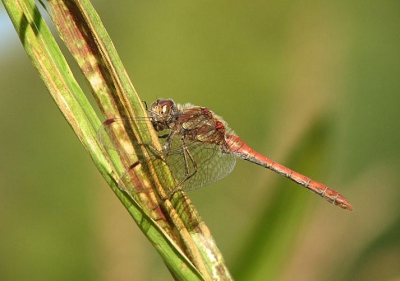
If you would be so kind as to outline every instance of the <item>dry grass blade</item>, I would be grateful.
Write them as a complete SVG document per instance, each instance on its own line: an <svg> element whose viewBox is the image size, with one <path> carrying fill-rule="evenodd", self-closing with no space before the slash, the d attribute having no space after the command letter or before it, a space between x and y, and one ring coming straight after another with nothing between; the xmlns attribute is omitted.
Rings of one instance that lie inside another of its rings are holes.
<svg viewBox="0 0 400 281"><path fill-rule="evenodd" d="M118 174L130 164L131 159L122 159L117 155L109 155L99 142L96 133L101 123L74 77L67 63L42 18L38 9L33 1L3 1L27 52L60 109L103 175L144 233L157 249L175 278L188 280L213 279L229 280L231 278L217 247L207 228L184 193L176 193L171 200L159 200L167 197L165 192L174 188L171 183L160 184L159 180L150 176L168 173L168 168L164 165L155 166L150 162L140 159L142 165L133 189L151 191L144 202L117 189ZM93 7L86 1L49 1L49 11L61 37L80 66L105 117L126 116L143 116L145 111L127 75L110 39ZM137 124L131 123L126 126L129 135L140 142L152 142L157 147L157 139ZM150 207L155 204L161 204L155 213ZM146 149L142 145L134 149ZM147 199L152 201L149 205Z"/></svg>

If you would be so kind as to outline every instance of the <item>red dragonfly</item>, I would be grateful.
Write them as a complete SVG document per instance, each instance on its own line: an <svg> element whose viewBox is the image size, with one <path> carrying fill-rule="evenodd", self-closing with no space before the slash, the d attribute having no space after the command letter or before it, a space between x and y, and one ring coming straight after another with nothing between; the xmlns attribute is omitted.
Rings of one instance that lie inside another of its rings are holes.
<svg viewBox="0 0 400 281"><path fill-rule="evenodd" d="M195 106L189 103L182 105L176 103L171 99L158 99L151 105L146 118L138 118L135 122L141 122L149 118L162 143L162 151L155 151L154 159L164 159L172 172L178 187L184 190L192 190L222 179L232 171L238 157L269 169L286 177L317 194L329 202L344 209L353 210L351 205L344 196L326 186L273 161L253 150L229 128L224 120L205 107ZM113 133L117 131L122 132L123 119L113 119L106 120L99 132L99 137L106 147L114 147L106 142L117 143L122 135ZM130 177L127 172L121 177ZM123 182L130 179L122 179ZM128 142L129 137L125 137Z"/></svg>

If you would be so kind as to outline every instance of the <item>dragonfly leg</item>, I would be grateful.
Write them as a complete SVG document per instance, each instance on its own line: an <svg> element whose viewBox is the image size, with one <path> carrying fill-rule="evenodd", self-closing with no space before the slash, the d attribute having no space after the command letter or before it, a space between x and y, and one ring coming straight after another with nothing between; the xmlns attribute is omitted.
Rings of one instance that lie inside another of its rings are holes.
<svg viewBox="0 0 400 281"><path fill-rule="evenodd" d="M183 191L183 184L195 175L198 171L198 167L196 162L194 158L185 144L183 140L182 141L182 156L184 161L184 165L185 173L183 177L177 184L175 189L171 191L171 196L175 193L179 191Z"/></svg>
<svg viewBox="0 0 400 281"><path fill-rule="evenodd" d="M194 172L190 173L190 165L186 156L185 157L185 169L186 171L185 176L181 183L182 184L186 181L188 180L195 175L198 171L198 169L197 164L189 150L188 150L186 146L184 146L184 151L187 153L183 153L188 156L193 167L193 171Z"/></svg>

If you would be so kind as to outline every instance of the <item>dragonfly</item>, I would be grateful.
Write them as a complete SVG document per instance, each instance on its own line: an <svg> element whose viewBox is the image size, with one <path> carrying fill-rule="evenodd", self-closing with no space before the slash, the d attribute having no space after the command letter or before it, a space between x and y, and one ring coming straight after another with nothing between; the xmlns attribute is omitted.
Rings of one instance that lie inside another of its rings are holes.
<svg viewBox="0 0 400 281"><path fill-rule="evenodd" d="M353 207L344 196L323 184L313 180L278 163L255 151L230 129L225 121L206 107L196 106L189 103L183 104L176 103L171 99L156 99L147 110L149 116L134 118L136 122L150 122L153 128L157 133L161 143L161 150L152 148L152 158L165 161L171 171L178 188L188 191L210 184L223 178L233 171L237 157L268 169L285 177L315 193L334 205L352 211ZM115 142L121 143L121 135L114 132L123 132L124 119L112 118L105 121L99 132L100 141L107 147L113 147ZM129 181L130 174L128 170L138 165L139 161L127 168L127 170L121 177L122 182ZM128 142L129 136L124 136Z"/></svg>

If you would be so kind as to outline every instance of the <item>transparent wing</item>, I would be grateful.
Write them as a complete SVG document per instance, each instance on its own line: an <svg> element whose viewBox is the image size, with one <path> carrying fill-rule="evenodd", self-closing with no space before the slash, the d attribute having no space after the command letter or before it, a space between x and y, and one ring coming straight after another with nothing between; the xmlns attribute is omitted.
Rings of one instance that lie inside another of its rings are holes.
<svg viewBox="0 0 400 281"><path fill-rule="evenodd" d="M171 143L167 151L158 151L153 148L153 155L150 156L152 161L162 161L164 159L169 167L174 178L177 188L182 188L187 191L195 189L210 184L223 178L231 172L235 166L236 160L234 155L227 153L223 153L218 145L194 141L182 141L182 135L176 134ZM135 155L134 147L131 140L127 134L123 124L128 123L121 119L111 119L106 121L98 131L98 137L100 141L106 149L115 151L123 160L125 171L120 174L121 181L124 185L129 186L129 184L138 180L138 174L134 171L140 164L138 159ZM159 133L161 144L165 147L166 135L170 131L164 131ZM147 118L142 118L134 122L145 122ZM135 154L141 154L140 150Z"/></svg>
<svg viewBox="0 0 400 281"><path fill-rule="evenodd" d="M144 177L140 176L142 172L139 168L140 164L138 155L142 153L140 149L135 152L135 147L124 125L130 123L126 120L117 118L111 118L113 119L106 120L98 130L97 135L99 141L109 153L111 157L117 155L121 161L123 167L117 167L115 172L119 178L118 185L119 188L133 195L138 192L132 189L133 187L138 188L142 188L144 192L147 185L143 180ZM149 119L145 117L135 120L135 122L145 122Z"/></svg>
<svg viewBox="0 0 400 281"><path fill-rule="evenodd" d="M217 146L208 144L203 148L197 147L192 150L192 155L193 154L198 167L197 172L193 176L183 183L183 188L189 191L212 183L220 180L228 175L233 170L236 163L236 158L231 154L227 154L222 152ZM170 168L173 170L174 168Z"/></svg>
<svg viewBox="0 0 400 281"><path fill-rule="evenodd" d="M175 178L177 185L187 191L202 187L217 181L228 175L233 169L237 159L231 154L223 153L221 149L217 145L193 141L182 145L181 140L176 136L173 142L173 148L166 158L166 161L171 171Z"/></svg>
<svg viewBox="0 0 400 281"><path fill-rule="evenodd" d="M113 118L105 121L99 129L97 133L98 139L107 150L116 150L122 153L127 154L135 154L134 146L127 132L126 124L130 123L124 119L120 118ZM134 120L130 122L141 123L148 122L149 117L142 117Z"/></svg>

